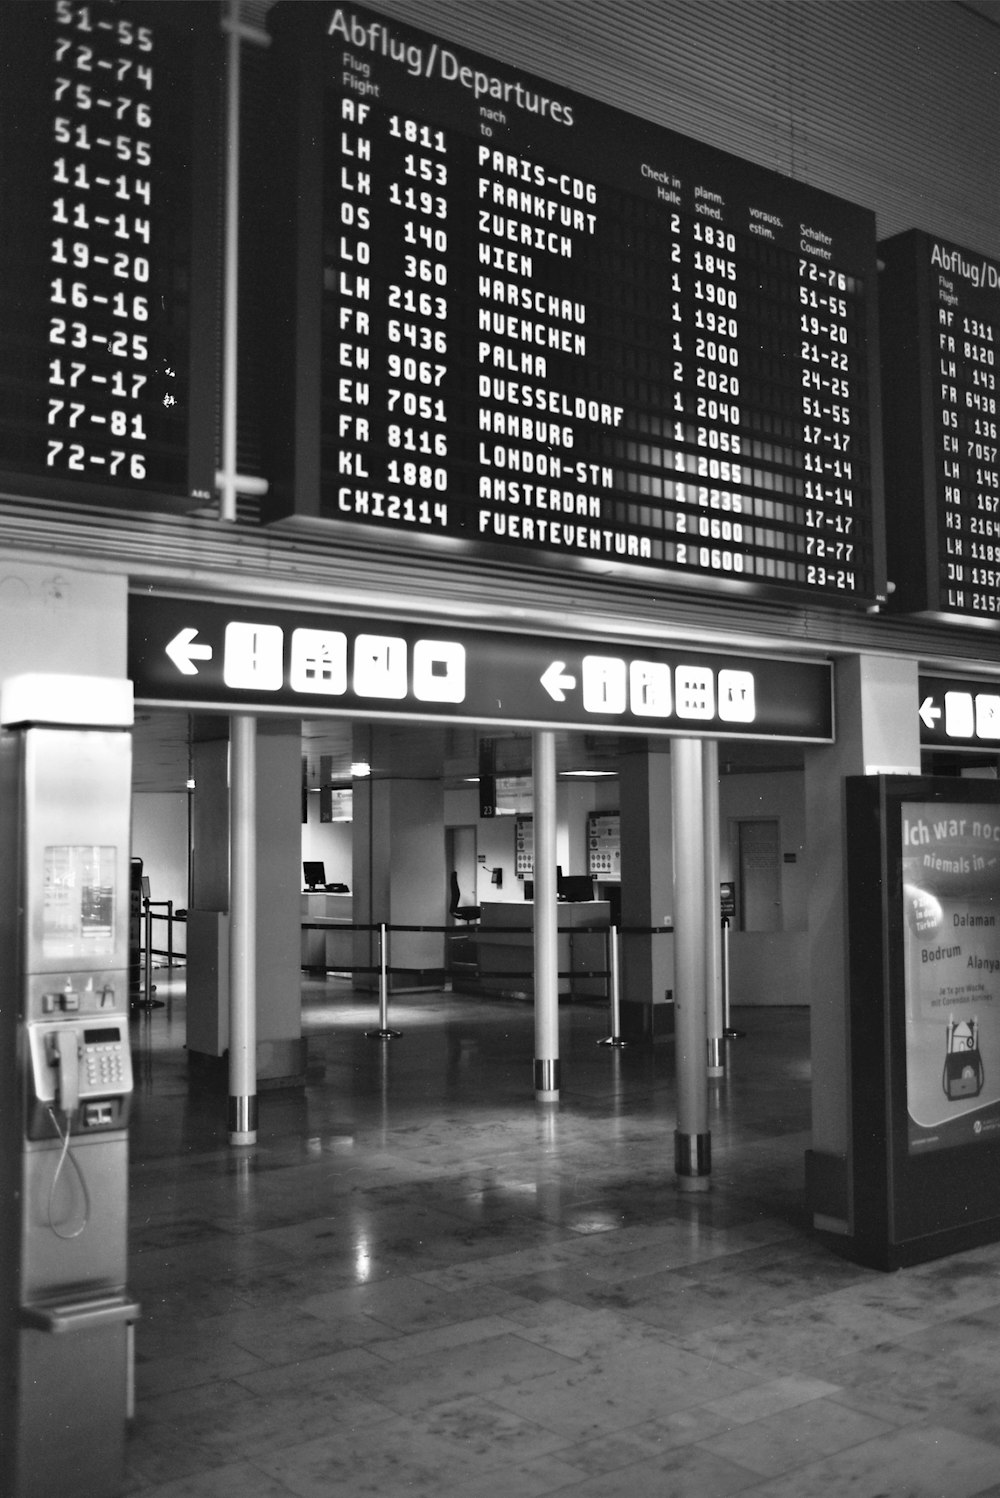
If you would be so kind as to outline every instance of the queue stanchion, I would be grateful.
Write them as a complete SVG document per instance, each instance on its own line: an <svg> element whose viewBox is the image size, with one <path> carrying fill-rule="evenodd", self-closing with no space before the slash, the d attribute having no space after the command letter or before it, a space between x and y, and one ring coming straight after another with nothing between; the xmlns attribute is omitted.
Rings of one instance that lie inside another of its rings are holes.
<svg viewBox="0 0 1000 1498"><path fill-rule="evenodd" d="M730 1020L730 982L729 941L730 923L728 918L723 918L722 924L723 934L722 961L723 1011L723 1039L736 1039L745 1038L746 1032L731 1027Z"/></svg>
<svg viewBox="0 0 1000 1498"><path fill-rule="evenodd" d="M620 1034L620 972L618 930L613 924L608 931L608 955L611 1025L611 1034L597 1043L602 1046L624 1048L628 1043Z"/></svg>
<svg viewBox="0 0 1000 1498"><path fill-rule="evenodd" d="M136 1007L148 1010L165 1007L163 1002L154 998L155 988L152 982L152 918L151 901L145 895L142 900L143 910L143 930L144 948L142 996L139 1000Z"/></svg>
<svg viewBox="0 0 1000 1498"><path fill-rule="evenodd" d="M387 1040L401 1037L401 1032L389 1028L388 1009L388 948L387 927L385 923L380 923L379 931L379 1029L366 1032L367 1037Z"/></svg>

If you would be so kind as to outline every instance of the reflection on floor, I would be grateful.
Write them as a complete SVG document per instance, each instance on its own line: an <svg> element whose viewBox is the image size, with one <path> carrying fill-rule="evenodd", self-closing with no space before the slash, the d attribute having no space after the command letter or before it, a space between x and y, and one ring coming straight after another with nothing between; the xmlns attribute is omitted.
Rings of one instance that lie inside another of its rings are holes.
<svg viewBox="0 0 1000 1498"><path fill-rule="evenodd" d="M557 1106L535 1105L532 1092L533 1017L529 1005L437 995L394 998L390 1019L402 1038L376 1041L377 1006L337 982L304 984L306 1022L317 1073L303 1092L262 1094L258 1146L235 1152L226 1145L224 1096L188 1086L182 990L159 981L166 1008L140 1014L133 1024L138 1095L132 1139L130 1289L144 1309L137 1331L138 1412L129 1441L129 1492L163 1498L288 1498L528 1498L553 1492L573 1498L857 1495L1000 1496L1000 1245L887 1276L842 1262L811 1238L802 1205L803 1153L809 1138L808 1018L803 1010L736 1011L747 1038L730 1043L727 1077L712 1090L713 1191L701 1197L673 1189L673 1046L648 1052L597 1047L608 1021L601 1008L562 1007L563 1098Z"/></svg>

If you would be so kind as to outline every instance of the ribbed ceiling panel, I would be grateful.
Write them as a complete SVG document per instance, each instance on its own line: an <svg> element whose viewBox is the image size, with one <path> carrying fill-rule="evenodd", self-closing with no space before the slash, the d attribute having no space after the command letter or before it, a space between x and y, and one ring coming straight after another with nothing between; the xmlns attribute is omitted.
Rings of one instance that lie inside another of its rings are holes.
<svg viewBox="0 0 1000 1498"><path fill-rule="evenodd" d="M1000 28L972 9L949 0L647 0L624 0L613 8L600 0L503 0L489 5L463 0L384 0L376 9L402 20L874 209L880 236L916 226L1000 258L1000 195L994 191L1000 135Z"/></svg>
<svg viewBox="0 0 1000 1498"><path fill-rule="evenodd" d="M1000 30L964 6L947 3L873 3L869 0L838 0L819 4L789 3L792 117L797 136L796 175L876 209L880 236L914 226L1000 256L1000 198L997 193L997 152L1000 145Z"/></svg>
<svg viewBox="0 0 1000 1498"><path fill-rule="evenodd" d="M391 0L375 9L612 105L781 171L789 171L789 134L787 120L788 69L781 38L784 29L782 0L757 0L708 4L701 0L671 0L653 5L629 0L611 7L596 0L504 0L498 4L463 4L461 0ZM734 77L743 80L743 87L733 87Z"/></svg>

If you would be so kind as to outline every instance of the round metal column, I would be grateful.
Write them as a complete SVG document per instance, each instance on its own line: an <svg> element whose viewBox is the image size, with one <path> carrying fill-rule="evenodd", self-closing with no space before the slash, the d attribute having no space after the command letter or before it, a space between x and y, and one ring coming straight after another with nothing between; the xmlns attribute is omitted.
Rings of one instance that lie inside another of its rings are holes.
<svg viewBox="0 0 1000 1498"><path fill-rule="evenodd" d="M724 1023L722 1000L722 952L719 866L720 862L719 839L720 833L718 758L718 744L716 740L703 740L702 745L703 761L705 893L704 898L707 1001L707 1062L709 1076L721 1077L725 1074Z"/></svg>
<svg viewBox="0 0 1000 1498"><path fill-rule="evenodd" d="M676 738L671 745L674 842L675 1014L677 1113L675 1141L675 1170L679 1189L690 1191L708 1190L711 1165L708 1116L705 916L704 789L701 741Z"/></svg>
<svg viewBox="0 0 1000 1498"><path fill-rule="evenodd" d="M558 995L558 952L556 866L556 793L555 738L552 730L538 730L533 735L534 904L534 973L535 1041L534 1081L537 1098L541 1101L558 1101L560 1082Z"/></svg>
<svg viewBox="0 0 1000 1498"><path fill-rule="evenodd" d="M228 1136L230 1145L239 1146L256 1143L257 1119L256 1027L256 719L239 714L231 718L230 759L230 896L229 1083Z"/></svg>

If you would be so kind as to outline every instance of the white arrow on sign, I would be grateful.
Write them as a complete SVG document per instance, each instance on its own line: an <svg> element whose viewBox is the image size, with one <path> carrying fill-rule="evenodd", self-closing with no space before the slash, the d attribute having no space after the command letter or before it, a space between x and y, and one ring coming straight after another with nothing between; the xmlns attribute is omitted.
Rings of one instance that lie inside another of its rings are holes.
<svg viewBox="0 0 1000 1498"><path fill-rule="evenodd" d="M929 696L920 704L919 715L925 726L929 729L933 729L937 720L941 717L942 713L941 709L934 706L934 698Z"/></svg>
<svg viewBox="0 0 1000 1498"><path fill-rule="evenodd" d="M182 673L186 675L197 674L197 667L192 663L196 660L211 660L213 653L212 647L206 644L192 644L199 631L195 628L184 628L165 647L166 654Z"/></svg>
<svg viewBox="0 0 1000 1498"><path fill-rule="evenodd" d="M559 703L566 701L565 692L574 689L578 683L575 676L565 673L565 662L558 660L552 662L540 678L541 683L545 689L554 700Z"/></svg>

